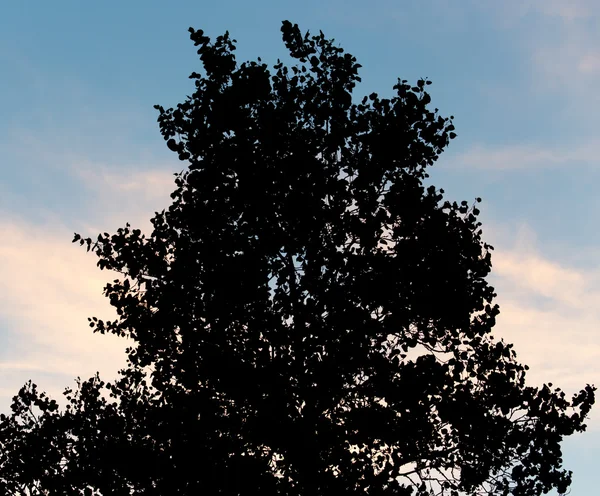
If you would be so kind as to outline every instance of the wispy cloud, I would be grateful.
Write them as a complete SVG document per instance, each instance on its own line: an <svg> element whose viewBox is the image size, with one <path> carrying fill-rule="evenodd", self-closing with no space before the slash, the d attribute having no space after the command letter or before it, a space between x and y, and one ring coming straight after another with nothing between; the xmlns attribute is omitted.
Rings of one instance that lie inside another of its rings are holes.
<svg viewBox="0 0 600 496"><path fill-rule="evenodd" d="M596 263L589 259L587 269L572 266L544 254L537 245L533 231L524 224L518 229L488 229L489 239L496 248L493 254L493 274L491 281L497 290L501 313L499 317L496 334L513 343L520 359L531 366L529 377L533 383L552 382L570 392L577 390L587 383L600 383L600 307L600 270ZM512 231L512 236L505 235Z"/></svg>
<svg viewBox="0 0 600 496"><path fill-rule="evenodd" d="M506 26L513 26L516 22L524 20L528 16L532 15L556 19L565 24L588 19L597 14L600 10L596 0L505 0L502 2L480 2L476 0L472 0L467 8L477 7L483 9L495 12L494 20Z"/></svg>
<svg viewBox="0 0 600 496"><path fill-rule="evenodd" d="M552 17L556 17L566 22L571 22L580 19L586 19L598 12L598 7L597 2L588 0L571 0L567 2L560 0L530 0L527 2L522 2L526 11L528 10Z"/></svg>
<svg viewBox="0 0 600 496"><path fill-rule="evenodd" d="M600 109L600 96L596 91L600 81L600 34L597 27L600 16L600 2L593 0L507 0L500 2L472 2L490 21L498 29L510 36L510 43L517 43L521 70L526 72L529 86L520 88L532 101L544 101L553 114L553 125L558 126L563 122L585 135L589 135L590 124L597 121L597 114Z"/></svg>
<svg viewBox="0 0 600 496"><path fill-rule="evenodd" d="M597 33L585 27L574 24L566 24L560 29L561 33L556 38L543 40L534 39L531 44L532 80L535 90L548 90L564 92L563 96L569 98L587 96L587 101L596 102L595 93L588 93L600 76L600 67L599 63L600 51L598 43L600 39Z"/></svg>
<svg viewBox="0 0 600 496"><path fill-rule="evenodd" d="M3 327L2 338L12 354L0 360L3 377L3 386L7 387L7 376L12 371L15 378L21 380L23 374L13 373L28 371L31 378L55 392L58 385L55 381L66 376L90 376L98 370L113 375L124 363L124 341L111 336L93 335L87 324L87 317L98 314L109 318L115 315L101 294L104 284L111 279L108 273L99 271L95 266L95 258L79 247L71 244L72 231L60 225L38 226L21 219L17 221L1 221L0 226L4 241L0 245L0 321ZM21 384L9 384L16 387Z"/></svg>
<svg viewBox="0 0 600 496"><path fill-rule="evenodd" d="M0 372L2 379L0 406L5 406L25 380L30 378L56 396L77 376L88 377L99 371L106 377L113 377L125 363L125 340L110 336L93 334L86 318L94 316L107 320L115 317L115 313L101 293L105 284L114 278L113 274L96 268L96 257L71 242L75 226L68 226L49 211L46 222L39 224L6 212L0 216L0 231L3 235L0 251L0 331L5 353L0 355ZM152 168L146 171L113 168L89 163L75 169L80 187L89 190L90 200L85 217L91 221L85 228L89 235L116 229L128 222L149 230L151 213L168 206L173 184L172 172L166 168Z"/></svg>
<svg viewBox="0 0 600 496"><path fill-rule="evenodd" d="M145 232L149 232L151 228L150 220L155 211L159 211L171 204L170 194L175 188L173 172L177 170L174 164L164 164L151 166L144 170L127 167L119 168L78 160L73 163L72 169L73 173L79 180L82 187L90 193L90 207L86 231L96 233L102 230L115 229L122 226L128 222ZM96 205L102 205L102 209L92 207Z"/></svg>
<svg viewBox="0 0 600 496"><path fill-rule="evenodd" d="M600 20L600 3L596 1L578 1L566 2L558 0L547 1L538 0L533 3L537 10L549 20L560 19L559 23L544 23L544 29L533 29L529 38L531 80L532 84L531 90L534 94L538 92L550 92L557 97L557 118L564 117L558 111L562 110L569 118L570 124L580 123L582 134L587 130L588 122L595 122L600 105L600 98L597 94L597 88L600 83L600 35L597 29L598 20Z"/></svg>
<svg viewBox="0 0 600 496"><path fill-rule="evenodd" d="M559 146L554 146L542 144L532 144L496 146L476 145L471 147L464 152L456 155L448 159L448 165L461 168L469 168L503 170L508 170L538 168L549 168L575 164L586 164L592 166L599 166L599 160L598 151L600 143L595 140L570 146L567 144Z"/></svg>
<svg viewBox="0 0 600 496"><path fill-rule="evenodd" d="M125 167L120 170L115 168L84 161L77 161L77 165L72 167L73 174L79 177L83 184L87 187L95 190L99 193L107 192L111 196L122 196L132 194L139 198L154 200L162 197L174 190L174 174L171 170L171 164L163 166L152 166L143 170L135 169L131 167Z"/></svg>

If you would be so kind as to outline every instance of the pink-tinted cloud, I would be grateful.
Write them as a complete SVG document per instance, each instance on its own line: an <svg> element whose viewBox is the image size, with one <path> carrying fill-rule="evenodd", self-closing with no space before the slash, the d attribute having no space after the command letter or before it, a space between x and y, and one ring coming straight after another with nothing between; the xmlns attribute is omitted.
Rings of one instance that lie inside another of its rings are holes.
<svg viewBox="0 0 600 496"><path fill-rule="evenodd" d="M3 350L0 359L2 374L0 382L0 406L6 406L9 399L28 377L56 396L78 376L86 378L99 371L106 377L113 377L125 363L124 351L128 341L112 336L94 335L88 325L87 317L95 316L104 319L113 318L115 314L102 294L102 288L116 276L96 268L96 257L71 242L75 228L66 225L51 214L45 224L36 224L5 212L0 218L0 231L3 235L0 252L0 322L3 332L0 340ZM103 231L112 231L128 222L149 230L149 220L153 212L169 205L169 194L173 188L172 172L155 169L144 172L127 171L120 174L113 169L97 166L79 169L81 185L90 191L93 209L80 216L91 220L84 234L93 235Z"/></svg>
<svg viewBox="0 0 600 496"><path fill-rule="evenodd" d="M495 333L497 337L514 343L519 359L531 366L529 376L531 383L551 382L569 392L574 392L588 383L600 384L600 309L600 271L592 259L588 260L588 269L575 267L545 255L537 245L534 234L526 225L516 229L487 229L489 240L496 248L493 254L493 274L491 281L497 291L501 311ZM594 425L600 429L600 422L596 418Z"/></svg>

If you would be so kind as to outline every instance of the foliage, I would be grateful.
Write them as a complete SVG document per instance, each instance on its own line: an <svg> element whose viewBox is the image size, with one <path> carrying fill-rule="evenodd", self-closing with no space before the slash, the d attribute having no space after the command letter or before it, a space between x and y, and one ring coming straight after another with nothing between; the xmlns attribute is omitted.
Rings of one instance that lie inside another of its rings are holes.
<svg viewBox="0 0 600 496"><path fill-rule="evenodd" d="M555 488L566 492L572 475L561 467L561 438L585 429L584 421L594 401L594 387L588 386L569 401L559 389L529 387L512 346L490 335L500 309L493 303L494 289L484 280L491 270L491 247L482 241L477 207L443 200L443 191L424 187L427 171L455 135L452 121L429 109L428 80L399 80L390 99L373 94L359 101L352 98L360 64L323 35L302 35L298 26L283 22L283 40L296 65L276 64L271 71L261 60L237 65L234 42L227 33L213 42L201 31L189 30L203 65L203 74L192 73L196 91L173 110L158 106L160 130L168 147L189 165L177 178L171 206L153 217L153 233L148 237L130 226L90 239L74 238L98 256L98 266L121 275L104 290L119 316L115 321L89 320L93 331L131 337L127 366L114 383L106 384L97 376L66 392L69 406L63 411L30 383L15 397L12 414L0 418L0 489L4 494L206 495L452 494L537 495Z"/></svg>

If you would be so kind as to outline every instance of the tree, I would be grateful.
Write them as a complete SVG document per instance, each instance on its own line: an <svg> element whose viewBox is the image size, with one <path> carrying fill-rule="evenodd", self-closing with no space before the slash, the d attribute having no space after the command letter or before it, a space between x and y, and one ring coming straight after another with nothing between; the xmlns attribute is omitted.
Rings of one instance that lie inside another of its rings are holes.
<svg viewBox="0 0 600 496"><path fill-rule="evenodd" d="M525 384L526 367L518 362L512 346L490 335L499 311L493 288L484 280L491 270L491 246L483 242L477 207L443 200L443 190L424 186L427 171L455 135L452 121L429 109L428 80L397 81L392 99L372 94L359 102L352 99L360 64L323 35L302 35L297 25L284 21L281 33L294 65L277 62L272 71L261 61L236 64L235 43L226 32L213 42L201 31L189 30L203 65L203 74L192 73L196 91L173 110L157 106L160 131L167 144L188 167L176 177L171 206L153 217L153 232L149 238L128 224L113 235L73 239L97 254L99 267L120 274L104 291L119 315L115 321L89 320L93 331L131 337L127 366L114 383L105 384L97 375L66 392L68 404L64 411L29 382L14 399L13 413L0 418L0 488L6 494L216 495L449 494L539 495L555 488L565 493L572 477L562 466L560 443L564 436L584 430L596 389L589 385L570 400L550 383L538 389Z"/></svg>

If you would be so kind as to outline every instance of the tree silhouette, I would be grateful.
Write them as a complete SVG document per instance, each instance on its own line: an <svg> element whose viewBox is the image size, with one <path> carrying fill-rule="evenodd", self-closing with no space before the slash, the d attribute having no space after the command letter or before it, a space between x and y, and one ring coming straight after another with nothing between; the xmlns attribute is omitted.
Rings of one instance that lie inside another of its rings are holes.
<svg viewBox="0 0 600 496"><path fill-rule="evenodd" d="M129 224L112 235L73 239L97 254L99 267L120 274L104 291L119 315L115 321L89 320L93 331L131 337L127 366L116 381L107 385L96 376L65 392L68 404L64 410L29 383L15 397L11 413L0 418L0 489L5 494L199 495L411 495L454 494L539 495L554 488L566 492L572 475L561 467L561 438L585 429L584 421L594 401L594 387L588 386L569 401L560 389L528 387L512 346L490 336L500 308L493 303L494 289L484 280L491 270L491 247L482 241L477 207L443 200L443 191L422 185L428 169L455 136L453 122L429 108L428 80L397 81L392 99L372 94L358 102L352 98L360 64L321 33L312 37L287 21L282 24L283 41L296 65L275 64L272 71L261 61L238 64L234 56L235 42L226 33L212 42L203 32L189 29L203 66L203 74L192 73L196 91L173 110L157 106L161 136L188 168L177 176L172 205L152 218L153 232L148 238Z"/></svg>

